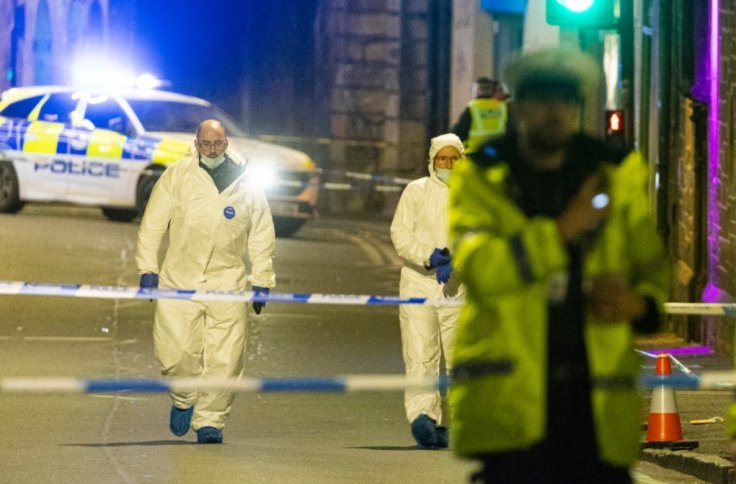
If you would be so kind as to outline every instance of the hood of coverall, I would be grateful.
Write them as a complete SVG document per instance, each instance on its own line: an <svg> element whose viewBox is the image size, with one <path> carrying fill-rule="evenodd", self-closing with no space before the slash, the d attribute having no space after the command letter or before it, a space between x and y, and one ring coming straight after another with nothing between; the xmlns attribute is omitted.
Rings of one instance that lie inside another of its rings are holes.
<svg viewBox="0 0 736 484"><path fill-rule="evenodd" d="M434 159L438 151L448 146L451 146L457 149L461 158L464 157L464 149L463 144L459 137L452 133L448 133L437 136L431 139L429 150L428 167L430 176L439 182L444 184L437 176L434 166Z"/></svg>

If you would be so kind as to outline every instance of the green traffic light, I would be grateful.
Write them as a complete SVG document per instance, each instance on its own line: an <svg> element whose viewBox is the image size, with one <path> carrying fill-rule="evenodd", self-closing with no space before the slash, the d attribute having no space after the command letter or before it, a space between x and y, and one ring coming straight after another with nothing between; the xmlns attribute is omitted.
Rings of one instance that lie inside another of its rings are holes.
<svg viewBox="0 0 736 484"><path fill-rule="evenodd" d="M595 2L595 0L556 0L558 4L567 9L574 12L579 13L585 12L591 8Z"/></svg>
<svg viewBox="0 0 736 484"><path fill-rule="evenodd" d="M616 0L546 0L546 20L549 25L559 25L568 28L594 28L601 29L616 28L618 19L615 9Z"/></svg>

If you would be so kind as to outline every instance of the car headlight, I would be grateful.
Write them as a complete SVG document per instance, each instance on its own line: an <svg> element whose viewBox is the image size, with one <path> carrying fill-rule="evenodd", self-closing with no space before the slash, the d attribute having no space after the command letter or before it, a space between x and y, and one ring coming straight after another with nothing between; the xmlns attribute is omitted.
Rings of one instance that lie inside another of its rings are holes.
<svg viewBox="0 0 736 484"><path fill-rule="evenodd" d="M249 173L249 181L260 187L265 191L275 186L278 182L278 176L276 170L270 166L262 164L251 165L248 169Z"/></svg>

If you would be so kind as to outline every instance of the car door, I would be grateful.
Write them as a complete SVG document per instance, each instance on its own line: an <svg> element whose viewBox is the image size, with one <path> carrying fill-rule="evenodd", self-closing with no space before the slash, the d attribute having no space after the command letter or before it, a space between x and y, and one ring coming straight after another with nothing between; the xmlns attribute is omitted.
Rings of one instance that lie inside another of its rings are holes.
<svg viewBox="0 0 736 484"><path fill-rule="evenodd" d="M134 171L128 160L124 159L123 152L127 137L124 133L128 130L128 121L126 115L114 99L105 95L87 95L79 112L79 119L75 120L72 132L73 139L70 152L70 170L68 178L68 193L71 200L77 203L93 204L102 206L131 207L135 206L134 189L131 185Z"/></svg>
<svg viewBox="0 0 736 484"><path fill-rule="evenodd" d="M67 196L69 143L65 131L65 123L72 118L72 114L78 103L69 92L49 94L30 114L28 124L23 127L22 140L22 148L17 155L15 166L20 181L21 199L44 201L67 201Z"/></svg>

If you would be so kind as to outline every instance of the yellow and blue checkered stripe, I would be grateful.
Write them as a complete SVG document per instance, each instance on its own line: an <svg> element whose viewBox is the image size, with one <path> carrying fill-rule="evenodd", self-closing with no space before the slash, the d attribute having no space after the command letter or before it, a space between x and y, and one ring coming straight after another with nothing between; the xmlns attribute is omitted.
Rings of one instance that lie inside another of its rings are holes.
<svg viewBox="0 0 736 484"><path fill-rule="evenodd" d="M0 151L20 152L29 154L86 156L90 158L101 159L139 161L157 164L167 165L180 159L188 153L189 148L186 142L144 135L139 137L128 137L112 131L99 129L88 131L70 128L61 123L22 120L0 117Z"/></svg>

